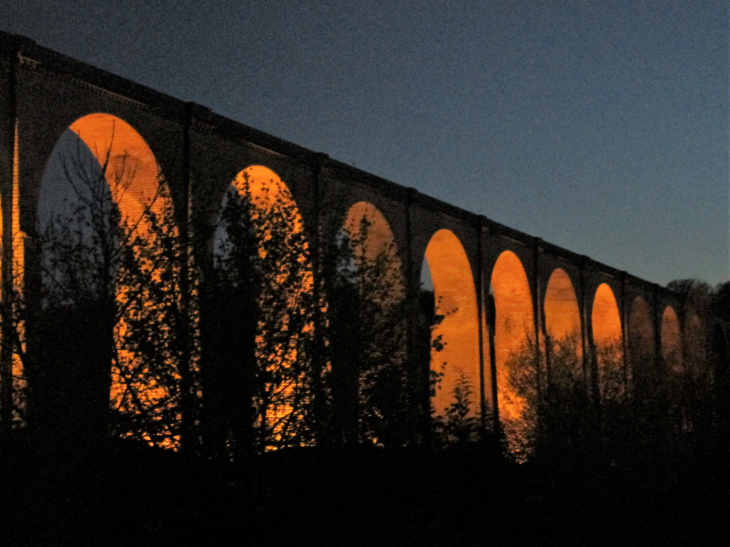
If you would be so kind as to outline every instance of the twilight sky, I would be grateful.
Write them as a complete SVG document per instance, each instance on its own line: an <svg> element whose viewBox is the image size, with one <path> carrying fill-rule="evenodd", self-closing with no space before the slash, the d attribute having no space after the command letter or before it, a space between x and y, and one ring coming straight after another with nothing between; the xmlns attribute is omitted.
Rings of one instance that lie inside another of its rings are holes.
<svg viewBox="0 0 730 547"><path fill-rule="evenodd" d="M0 30L30 37L42 45L184 100L199 102L218 113L352 165L663 285L676 278L700 278L713 284L730 279L729 110L730 16L727 0L476 1L202 0L118 0L111 2L80 0L0 0Z"/></svg>

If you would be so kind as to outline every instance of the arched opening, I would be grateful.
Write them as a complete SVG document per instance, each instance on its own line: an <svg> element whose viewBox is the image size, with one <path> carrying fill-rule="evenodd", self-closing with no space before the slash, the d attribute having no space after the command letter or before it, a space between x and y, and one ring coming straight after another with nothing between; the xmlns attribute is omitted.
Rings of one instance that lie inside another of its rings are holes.
<svg viewBox="0 0 730 547"><path fill-rule="evenodd" d="M34 378L45 397L34 402L48 421L66 420L59 429L81 426L126 437L135 437L160 446L177 448L180 440L180 350L174 326L179 324L179 298L181 249L168 192L156 160L143 138L126 122L112 115L96 113L78 119L59 139L44 172L38 204L37 231L41 246L40 305L44 306L43 320L38 322L42 343L37 349L47 364ZM68 408L68 412L57 413L58 408Z"/></svg>
<svg viewBox="0 0 730 547"><path fill-rule="evenodd" d="M702 322L698 314L692 312L686 320L685 333L685 342L686 352L684 364L686 371L696 378L703 374L706 369L706 337Z"/></svg>
<svg viewBox="0 0 730 547"><path fill-rule="evenodd" d="M408 373L406 359L408 311L404 301L404 282L401 262L390 225L380 211L368 202L357 202L350 208L339 233L333 242L329 262L332 268L327 292L329 324L328 337L332 372L331 381L336 429L345 443L366 442L391 446L404 446L419 433L412 407L420 381L418 374Z"/></svg>
<svg viewBox="0 0 730 547"><path fill-rule="evenodd" d="M497 373L498 405L501 420L511 449L516 452L528 450L530 443L529 438L533 429L538 394L537 371L537 349L535 337L533 307L530 288L527 276L520 260L513 251L504 251L499 257L492 272L491 285L495 307L494 341Z"/></svg>
<svg viewBox="0 0 730 547"><path fill-rule="evenodd" d="M356 203L349 209L344 224L344 229L352 245L352 251L356 266L362 269L368 265L372 265L388 270L387 280L394 284L393 291L396 296L403 296L403 281L402 266L393 234L390 225L379 209L370 203L362 201Z"/></svg>
<svg viewBox="0 0 730 547"><path fill-rule="evenodd" d="M251 449L261 451L309 444L312 440L311 404L314 375L312 368L314 309L313 272L302 218L287 186L276 173L263 166L251 166L239 173L226 192L214 240L214 267L209 283L207 307L210 311L211 380L209 384L210 395L220 407L219 418L225 422L218 434L218 443L225 443L235 457Z"/></svg>
<svg viewBox="0 0 730 547"><path fill-rule="evenodd" d="M138 222L141 218L144 222L146 208L152 208L159 213L169 204L159 197L161 176L160 168L154 155L145 141L134 128L120 118L106 114L97 113L85 116L76 121L69 127L70 131L76 133L96 159L103 172L114 200L120 210L122 222ZM74 156L68 157L66 167L74 169L81 166L73 165Z"/></svg>
<svg viewBox="0 0 730 547"><path fill-rule="evenodd" d="M559 268L551 274L546 290L544 304L546 340L545 345L547 374L549 385L553 387L553 393L574 393L575 387L584 383L582 360L582 334L580 315L577 299L571 280L565 271Z"/></svg>
<svg viewBox="0 0 730 547"><path fill-rule="evenodd" d="M546 330L549 336L556 340L562 340L568 337L575 337L580 338L581 330L580 314L576 295L570 278L564 270L558 268L552 274L549 280L546 291L544 305L546 325Z"/></svg>
<svg viewBox="0 0 730 547"><path fill-rule="evenodd" d="M661 342L662 356L666 369L677 375L681 375L683 371L683 362L681 336L679 321L675 311L671 306L667 306L664 311L662 316L661 331Z"/></svg>
<svg viewBox="0 0 730 547"><path fill-rule="evenodd" d="M463 398L469 406L469 415L473 417L480 412L480 394L482 389L480 380L479 340L477 305L473 274L465 250L454 233L443 228L433 235L426 249L423 269L427 268L432 280L435 315L444 318L433 328L431 338L431 369L434 374L441 375L432 400L433 409L436 415L444 416L448 407L455 402L458 387L460 394L469 394Z"/></svg>
<svg viewBox="0 0 730 547"><path fill-rule="evenodd" d="M608 284L604 283L597 288L594 298L592 312L593 344L594 342L598 379L598 385L600 400L604 402L622 399L625 395L626 389L626 377L623 362L622 335L621 321L618 306L613 292Z"/></svg>
<svg viewBox="0 0 730 547"><path fill-rule="evenodd" d="M655 346L654 330L651 312L649 306L642 296L637 296L632 303L629 315L628 326L628 349L632 376L638 392L646 394L647 385L651 373L653 369Z"/></svg>

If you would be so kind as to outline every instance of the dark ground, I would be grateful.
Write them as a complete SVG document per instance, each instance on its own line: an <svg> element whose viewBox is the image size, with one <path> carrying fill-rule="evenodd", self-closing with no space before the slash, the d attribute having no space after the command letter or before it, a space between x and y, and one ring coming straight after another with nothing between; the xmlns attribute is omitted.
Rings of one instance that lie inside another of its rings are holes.
<svg viewBox="0 0 730 547"><path fill-rule="evenodd" d="M388 453L374 448L351 453L326 454L315 449L267 454L244 468L186 460L178 454L141 447L130 441L116 441L101 449L74 450L45 446L42 452L18 435L0 441L0 545L156 545L378 545L461 546L484 545L727 545L730 534L727 454L718 450L693 450L670 457L648 450L620 463L598 454L555 463L513 464L492 451L483 449L457 450L437 454L412 452Z"/></svg>

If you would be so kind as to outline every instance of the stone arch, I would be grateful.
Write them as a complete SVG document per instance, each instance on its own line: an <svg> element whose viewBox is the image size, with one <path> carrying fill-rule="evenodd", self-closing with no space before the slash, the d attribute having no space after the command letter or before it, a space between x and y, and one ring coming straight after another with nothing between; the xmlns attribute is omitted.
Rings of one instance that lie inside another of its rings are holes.
<svg viewBox="0 0 730 547"><path fill-rule="evenodd" d="M691 310L685 321L684 336L684 342L685 352L683 365L686 372L694 377L700 375L705 371L706 363L706 344L705 331L699 315Z"/></svg>
<svg viewBox="0 0 730 547"><path fill-rule="evenodd" d="M661 330L661 344L662 356L666 369L674 374L678 375L682 374L683 369L682 339L679 321L676 313L672 306L667 306L664 310L662 315Z"/></svg>
<svg viewBox="0 0 730 547"><path fill-rule="evenodd" d="M141 276L160 283L160 270L155 267L155 251L144 253L143 248L159 250L163 237L176 238L178 232L172 216L172 203L154 154L139 133L125 121L109 114L95 113L76 119L59 138L45 167L37 208L37 230L43 247L39 259L42 268L41 283L45 288L44 305L51 305L48 295L54 290L62 293L71 287L71 298L64 296L45 315L49 317L42 340L52 340L59 359L72 365L50 375L46 391L55 404L64 404L53 382L66 383L79 393L64 396L78 400L71 413L106 416L109 405L118 412L112 415L112 428L122 436L138 436L145 441L167 447L177 447L179 440L179 415L158 427L161 414L179 405L177 386L159 381L161 373L175 382L180 378L176 361L165 371L152 371L147 365L139 366L139 348L134 349L127 343L131 316L146 307L149 320L154 321L150 303L150 285L142 281ZM76 266L76 280L51 264L63 254L77 258L80 248L89 252L82 266ZM122 264L122 240L133 255L141 273L134 281ZM78 333L71 335L55 331L69 315L78 316ZM145 414L147 426L127 426L128 419L116 417ZM157 216L163 231L150 232L150 211ZM83 360L98 363L75 366L75 361L89 353ZM160 336L162 329L149 328ZM70 229L71 240L62 233ZM169 280L168 287L177 281Z"/></svg>
<svg viewBox="0 0 730 547"><path fill-rule="evenodd" d="M224 310L223 314L212 319L220 333L214 333L213 345L225 346L218 360L232 360L237 363L255 362L256 366L249 372L243 371L244 366L234 366L229 375L223 370L216 392L223 399L224 413L239 416L250 398L253 402L254 443L257 450L268 450L306 442L308 434L304 431L309 402L312 396L311 347L314 329L313 269L302 217L287 185L276 173L264 166L254 165L239 172L224 195L220 219L217 225L213 252L218 271L229 271L228 285L222 285L213 306ZM236 443L244 442L246 424L242 422L232 423L224 436L233 435ZM237 332L237 337L230 337L230 331ZM231 231L234 222L238 228Z"/></svg>
<svg viewBox="0 0 730 547"><path fill-rule="evenodd" d="M453 402L454 390L462 375L472 386L471 411L473 416L478 412L481 391L477 302L473 276L467 255L461 243L454 233L446 229L441 229L432 236L426 249L425 260L432 279L436 314L444 317L432 333L432 341L440 336L444 345L441 351L431 350L431 370L444 375L433 399L433 405L437 414L443 414L446 408Z"/></svg>
<svg viewBox="0 0 730 547"><path fill-rule="evenodd" d="M108 114L94 113L85 116L75 121L69 128L83 141L102 167L107 181L112 191L113 197L120 209L122 220L136 221L143 216L146 207L151 207L159 213L165 204L162 199L157 199L160 189L161 170L153 152L138 132L124 120Z"/></svg>
<svg viewBox="0 0 730 547"><path fill-rule="evenodd" d="M627 333L630 368L633 378L640 390L645 389L648 376L653 368L655 353L655 337L651 311L645 299L641 296L636 296L633 301L629 313Z"/></svg>
<svg viewBox="0 0 730 547"><path fill-rule="evenodd" d="M416 427L412 420L413 410L407 401L413 402L413 394L422 393L422 376L409 370L407 356L408 314L404 299L405 293L402 263L391 227L382 212L372 203L359 201L350 206L337 235L328 243L335 253L327 253L324 266L330 273L325 275L328 315L328 355L330 359L332 398L334 421L346 442L365 442L398 447L412 440Z"/></svg>
<svg viewBox="0 0 730 547"><path fill-rule="evenodd" d="M379 261L388 270L387 279L393 290L393 299L398 300L404 296L404 287L403 270L398 250L392 230L386 218L376 206L368 202L361 201L352 205L347 213L343 227L351 241L357 241L358 245L353 250L353 257L357 264L367 263L372 265Z"/></svg>
<svg viewBox="0 0 730 547"><path fill-rule="evenodd" d="M621 319L618 306L613 292L608 284L602 283L598 287L594 296L591 319L593 332L593 342L596 354L597 382L601 401L616 400L621 398L625 395L626 385L626 378L623 363L622 334Z"/></svg>
<svg viewBox="0 0 730 547"><path fill-rule="evenodd" d="M494 340L496 362L499 412L508 440L513 450L526 450L526 436L531 425L527 423L525 415L528 405L536 401L538 387L537 382L537 372L533 358L536 346L532 297L527 276L520 260L513 251L504 251L499 257L492 271L491 284L495 308Z"/></svg>
<svg viewBox="0 0 730 547"><path fill-rule="evenodd" d="M578 342L577 348L580 352L581 323L579 307L573 285L567 273L562 268L557 268L551 275L546 290L544 304L546 331L549 336L556 340L563 340L568 337L575 337Z"/></svg>
<svg viewBox="0 0 730 547"><path fill-rule="evenodd" d="M151 210L159 214L172 204L156 157L141 135L130 125L119 117L103 113L92 113L75 120L57 141L45 170L38 203L38 229L42 231L50 213L58 214L58 208L66 204L73 207L76 199L75 190L69 183L70 179L89 178L83 183L90 184L106 180L106 189L97 188L93 191L108 191L108 195L120 209L121 221L136 225L141 222L140 228L146 230L145 211ZM52 194L51 210L47 210L49 190Z"/></svg>
<svg viewBox="0 0 730 547"><path fill-rule="evenodd" d="M558 268L553 271L549 280L545 294L544 305L546 341L545 346L546 377L551 387L555 389L553 393L573 393L576 385L584 385L582 338L582 331L580 315L577 299L572 283L567 273L562 268Z"/></svg>
<svg viewBox="0 0 730 547"><path fill-rule="evenodd" d="M298 207L286 183L272 169L259 165L254 165L240 171L230 185L239 196L246 196L250 203L250 215L257 231L260 258L267 258L267 246L276 235L273 230L279 228L273 224L272 215L280 215L283 224L280 228L291 234L291 238L281 244L297 246L293 250L296 254L294 262L305 264L301 272L301 278L298 282L304 292L311 292L313 283L312 268L309 256L310 246L305 233L303 220Z"/></svg>

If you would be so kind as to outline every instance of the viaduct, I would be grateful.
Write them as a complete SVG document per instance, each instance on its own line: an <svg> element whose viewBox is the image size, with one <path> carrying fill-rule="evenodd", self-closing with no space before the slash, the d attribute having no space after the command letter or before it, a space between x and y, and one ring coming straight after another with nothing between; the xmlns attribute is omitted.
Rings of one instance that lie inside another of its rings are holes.
<svg viewBox="0 0 730 547"><path fill-rule="evenodd" d="M214 221L219 213L225 190L245 172L254 185L260 180L273 181L296 206L316 263L318 249L341 228L367 215L380 242L391 241L401 267L406 299L418 296L424 262L430 271L437 303L454 311L438 326L447 344L440 359L457 363L477 387L482 408L496 409L495 418L519 414L504 395L509 389L504 365L509 354L530 338L560 338L575 333L585 366L587 383L600 390L601 372L596 364L596 350L602 343L617 343L623 374L630 390L648 375L680 372L700 334L701 314L685 307L679 295L657 285L519 231L399 185L223 117L202 106L177 99L64 56L23 37L0 33L0 197L2 201L2 259L3 299L13 275L13 264L35 261L33 242L38 230L45 173L61 137L71 129L93 150L112 145L112 159L123 154L135 161L138 179L135 192L143 196L145 180L162 173L183 226L198 212ZM447 375L445 393L455 381Z"/></svg>

